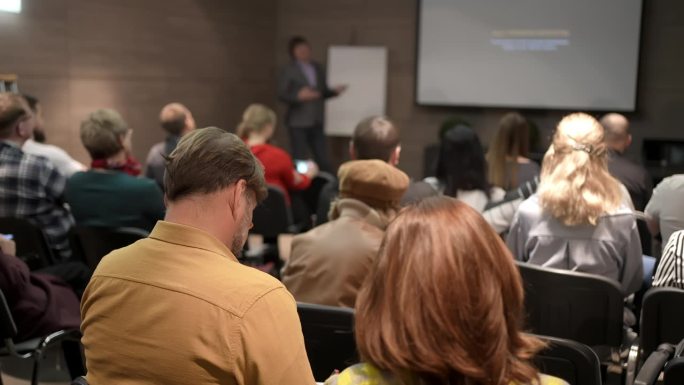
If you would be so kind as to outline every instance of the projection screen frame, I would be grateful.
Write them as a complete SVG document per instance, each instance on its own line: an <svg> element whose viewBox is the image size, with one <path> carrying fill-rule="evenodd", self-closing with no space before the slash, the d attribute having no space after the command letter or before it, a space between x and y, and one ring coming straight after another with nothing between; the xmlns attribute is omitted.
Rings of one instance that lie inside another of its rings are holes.
<svg viewBox="0 0 684 385"><path fill-rule="evenodd" d="M635 97L632 108L620 109L622 108L609 109L593 107L557 107L525 105L505 105L489 104L467 103L452 104L446 103L425 103L419 101L419 79L421 32L421 24L423 4L423 0L418 0L416 3L416 26L415 35L416 43L414 53L415 62L414 77L414 105L425 107L452 107L482 109L506 109L526 111L554 111L569 112L573 111L604 112L619 112L632 113L637 112L640 104L640 95L639 91L641 66L643 58L641 49L644 37L644 4L646 0L640 0L639 21L638 31L636 71L634 86Z"/></svg>

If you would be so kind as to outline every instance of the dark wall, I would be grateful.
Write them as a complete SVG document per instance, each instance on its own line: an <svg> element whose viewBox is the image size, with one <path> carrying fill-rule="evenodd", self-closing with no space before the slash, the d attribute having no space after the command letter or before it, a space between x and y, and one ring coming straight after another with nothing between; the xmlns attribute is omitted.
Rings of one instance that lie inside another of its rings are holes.
<svg viewBox="0 0 684 385"><path fill-rule="evenodd" d="M277 62L280 66L288 60L284 48L291 34L301 34L309 37L318 60L325 61L327 46L339 44L381 45L389 47L388 99L387 114L398 122L402 131L402 161L400 166L413 177L421 177L422 167L422 151L425 145L436 141L438 126L447 116L458 115L471 122L480 133L484 143L488 142L501 115L507 111L496 109L474 109L421 107L414 104L414 86L417 0L357 0L335 1L279 0L278 5L278 20L276 46ZM651 137L684 139L684 128L680 127L679 113L684 105L684 51L681 43L684 39L684 2L673 0L645 1L643 18L638 111L627 116L632 120L632 130L635 141L628 155L639 160L642 139ZM540 127L543 139L548 138L558 120L567 112L561 111L522 111ZM346 151L346 140L332 140L332 148L339 162ZM608 21L605 28L611 28Z"/></svg>
<svg viewBox="0 0 684 385"><path fill-rule="evenodd" d="M193 112L199 126L214 125L231 129L236 125L242 110L251 100L273 104L273 70L276 9L275 0L230 1L216 0L195 1L191 0L23 0L23 13L16 15L0 12L0 73L15 73L19 75L20 91L36 95L44 104L48 141L63 147L83 161L87 161L87 155L78 138L79 122L90 112L103 106L118 109L134 130L134 147L136 156L143 161L150 146L164 137L157 120L159 111L164 104L173 101L184 102Z"/></svg>
<svg viewBox="0 0 684 385"><path fill-rule="evenodd" d="M447 116L458 115L471 122L487 143L503 110L420 107L414 104L414 86L417 0L355 0L335 1L279 0L226 1L220 0L23 0L24 10L20 15L0 13L0 73L18 73L21 90L43 99L49 141L64 147L82 160L88 159L78 139L78 123L91 111L100 107L113 107L119 110L135 130L134 143L136 155L143 159L149 146L164 137L157 123L157 114L164 103L182 101L192 109L200 126L213 125L233 129L245 106L253 100L274 106L276 68L288 61L285 47L291 34L303 34L309 38L319 60L325 61L327 46L337 44L383 45L389 48L387 113L401 126L403 138L401 167L414 177L421 177L423 147L437 140L437 127ZM643 137L684 138L684 129L680 128L679 112L684 104L684 50L680 47L684 37L684 2L673 0L644 1L644 7L638 111L631 115L635 143L629 154L638 160ZM525 111L547 138L564 111ZM347 151L347 139L331 138L331 146L336 162L344 161ZM285 130L280 129L276 137L281 145L288 146Z"/></svg>

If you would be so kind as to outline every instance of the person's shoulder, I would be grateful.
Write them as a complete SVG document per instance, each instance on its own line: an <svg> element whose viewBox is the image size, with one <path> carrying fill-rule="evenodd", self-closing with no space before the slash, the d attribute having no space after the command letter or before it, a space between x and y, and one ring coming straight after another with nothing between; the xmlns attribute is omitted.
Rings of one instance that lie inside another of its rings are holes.
<svg viewBox="0 0 684 385"><path fill-rule="evenodd" d="M164 159L163 157L165 148L165 142L158 142L151 147L148 153L147 160L148 165L150 164L163 163Z"/></svg>
<svg viewBox="0 0 684 385"><path fill-rule="evenodd" d="M658 184L657 189L675 189L677 190L684 189L684 174L676 174L665 178Z"/></svg>
<svg viewBox="0 0 684 385"><path fill-rule="evenodd" d="M342 371L338 376L333 378L332 380L326 381L326 385L366 385L370 384L379 385L395 385L400 383L394 376L389 373L381 371L373 365L368 363L360 363L349 367Z"/></svg>
<svg viewBox="0 0 684 385"><path fill-rule="evenodd" d="M533 218L537 218L541 217L543 210L539 201L539 197L536 193L531 196L522 202L518 208L518 213L520 217Z"/></svg>

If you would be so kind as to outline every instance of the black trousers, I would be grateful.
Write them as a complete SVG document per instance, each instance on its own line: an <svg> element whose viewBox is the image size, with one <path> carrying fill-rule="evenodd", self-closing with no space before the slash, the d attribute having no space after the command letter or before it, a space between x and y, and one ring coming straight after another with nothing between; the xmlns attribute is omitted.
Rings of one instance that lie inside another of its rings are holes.
<svg viewBox="0 0 684 385"><path fill-rule="evenodd" d="M322 124L305 127L295 127L289 126L288 128L293 159L304 160L309 158L309 152L319 167L321 171L332 172L327 150L327 144Z"/></svg>

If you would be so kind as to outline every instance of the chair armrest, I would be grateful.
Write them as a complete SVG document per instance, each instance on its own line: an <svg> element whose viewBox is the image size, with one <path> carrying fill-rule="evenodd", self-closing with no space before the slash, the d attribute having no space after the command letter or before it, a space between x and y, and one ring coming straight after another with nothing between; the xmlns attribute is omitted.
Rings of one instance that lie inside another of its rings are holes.
<svg viewBox="0 0 684 385"><path fill-rule="evenodd" d="M674 346L667 344L661 344L656 351L651 354L646 361L639 372L634 383L636 385L653 385L658 378L660 373L671 356L674 352Z"/></svg>

